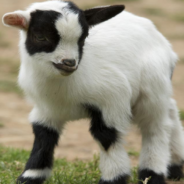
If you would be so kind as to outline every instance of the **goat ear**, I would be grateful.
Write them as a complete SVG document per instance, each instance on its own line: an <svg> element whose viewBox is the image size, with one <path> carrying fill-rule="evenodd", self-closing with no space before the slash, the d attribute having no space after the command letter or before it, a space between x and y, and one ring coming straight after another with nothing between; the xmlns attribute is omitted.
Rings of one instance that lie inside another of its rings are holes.
<svg viewBox="0 0 184 184"><path fill-rule="evenodd" d="M87 10L84 11L85 16L87 21L90 26L92 26L100 23L112 18L113 17L122 12L125 8L125 6L123 5L115 5L113 6L99 7Z"/></svg>
<svg viewBox="0 0 184 184"><path fill-rule="evenodd" d="M15 27L20 29L27 30L28 28L28 21L23 11L16 11L11 13L7 13L3 16L2 20L4 25L7 26Z"/></svg>

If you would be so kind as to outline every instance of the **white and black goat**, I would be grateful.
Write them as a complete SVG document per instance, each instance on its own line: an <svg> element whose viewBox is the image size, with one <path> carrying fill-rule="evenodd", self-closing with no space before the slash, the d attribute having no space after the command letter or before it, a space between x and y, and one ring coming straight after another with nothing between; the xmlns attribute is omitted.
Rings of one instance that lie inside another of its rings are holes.
<svg viewBox="0 0 184 184"><path fill-rule="evenodd" d="M5 25L16 27L20 29L20 45L21 63L18 81L27 98L34 106L30 118L35 136L32 152L23 172L17 181L21 183L27 181L26 184L41 184L50 174L53 162L53 152L64 126L67 121L83 118L91 118L90 132L100 147L100 162L101 178L98 184L127 184L126 180L130 173L130 163L127 153L123 147L124 137L129 126L133 122L139 126L142 134L142 148L139 166L139 179L143 180L147 177L151 176L150 184L165 184L165 177L177 179L182 178L182 163L184 159L184 133L178 116L178 112L175 102L172 98L172 88L171 79L177 56L173 51L169 43L157 30L150 20L133 15L125 10L123 5L100 7L83 11L71 2L56 0L39 3L35 3L25 11L17 11L5 14L3 20Z"/></svg>

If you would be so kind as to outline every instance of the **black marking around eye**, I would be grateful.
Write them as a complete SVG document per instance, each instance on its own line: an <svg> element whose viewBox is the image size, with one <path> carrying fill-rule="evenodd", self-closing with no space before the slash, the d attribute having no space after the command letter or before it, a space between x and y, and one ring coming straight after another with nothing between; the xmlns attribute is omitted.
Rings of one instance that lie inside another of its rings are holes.
<svg viewBox="0 0 184 184"><path fill-rule="evenodd" d="M27 34L27 38L25 43L27 51L31 55L36 54L34 53L47 52L45 53L53 52L57 46L60 40L60 37L55 25L56 20L62 15L60 13L53 11L46 11L36 10L36 11L31 13L31 18L29 28ZM40 42L35 39L35 35L42 35L47 38L46 41Z"/></svg>
<svg viewBox="0 0 184 184"><path fill-rule="evenodd" d="M79 22L82 29L82 33L79 39L78 40L79 57L79 60L81 60L83 52L83 48L85 40L88 35L89 27L87 22L85 18L84 12L77 7L74 3L70 2L68 2L68 6L71 11L77 14L78 14Z"/></svg>
<svg viewBox="0 0 184 184"><path fill-rule="evenodd" d="M86 39L88 35L89 27L87 23L83 12L81 11L79 15L79 21L81 25L82 29L82 34L78 41L79 53L79 57L80 61L82 59L83 49L84 44L85 40Z"/></svg>

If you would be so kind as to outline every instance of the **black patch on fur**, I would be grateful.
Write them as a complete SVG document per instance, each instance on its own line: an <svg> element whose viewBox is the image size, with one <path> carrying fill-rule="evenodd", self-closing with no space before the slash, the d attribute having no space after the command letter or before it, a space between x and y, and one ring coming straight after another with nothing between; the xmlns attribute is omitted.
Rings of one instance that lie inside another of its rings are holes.
<svg viewBox="0 0 184 184"><path fill-rule="evenodd" d="M99 184L127 184L127 181L126 183L128 176L126 175L124 176L118 177L118 178L112 181L105 181L101 179L100 178Z"/></svg>
<svg viewBox="0 0 184 184"><path fill-rule="evenodd" d="M58 44L60 40L60 37L56 28L55 27L55 23L59 16L61 16L61 14L57 12L53 11L46 11L36 10L36 11L31 13L31 17L30 24L28 29L26 43L25 41L26 48L29 54L32 55L36 53L44 52L49 53L54 51ZM39 37L43 37L47 39L43 41L38 41L36 38Z"/></svg>
<svg viewBox="0 0 184 184"><path fill-rule="evenodd" d="M183 164L179 165L172 165L168 167L168 172L169 176L168 174L168 179L172 179L173 180L178 181L182 178L184 177L183 172Z"/></svg>
<svg viewBox="0 0 184 184"><path fill-rule="evenodd" d="M85 18L84 12L77 7L74 3L70 2L68 2L68 6L70 10L71 10L75 13L78 14L79 18L79 22L81 26L82 30L82 33L78 41L79 55L79 62L82 58L83 50L83 45L84 47L85 40L88 35L89 27L87 22Z"/></svg>
<svg viewBox="0 0 184 184"><path fill-rule="evenodd" d="M33 148L29 159L25 167L25 170L32 169L42 169L47 168L45 167L51 168L53 164L53 157L54 149L58 142L59 136L58 132L57 132L52 129L47 128L37 124L34 124L33 127L33 131L35 135L35 138Z"/></svg>
<svg viewBox="0 0 184 184"><path fill-rule="evenodd" d="M164 175L162 174L158 174L153 171L148 169L144 169L144 170L139 171L139 184L142 184L142 180L143 181L147 178L151 177L151 178L148 182L148 184L166 184L164 177Z"/></svg>
<svg viewBox="0 0 184 184"><path fill-rule="evenodd" d="M123 5L116 5L112 6L104 7L95 8L87 10L84 11L85 16L87 21L90 26L92 26L100 23L106 21L111 18L122 12L125 8L125 6Z"/></svg>
<svg viewBox="0 0 184 184"><path fill-rule="evenodd" d="M74 2L66 1L68 4L68 8L74 12L76 14L78 14L81 10L77 7L78 6L73 3Z"/></svg>
<svg viewBox="0 0 184 184"><path fill-rule="evenodd" d="M116 142L118 138L118 133L116 129L112 127L111 128L107 127L105 123L103 118L102 113L98 108L92 105L84 105L84 106L88 112L91 118L91 124L90 131L93 137L100 142L106 151L108 150L110 146Z"/></svg>
<svg viewBox="0 0 184 184"><path fill-rule="evenodd" d="M86 39L88 35L89 27L87 23L83 12L81 11L79 15L79 21L81 25L83 31L81 36L80 37L78 41L79 53L79 58L81 61L83 52L83 47L85 42L85 38Z"/></svg>
<svg viewBox="0 0 184 184"><path fill-rule="evenodd" d="M45 179L41 178L34 178L36 179L30 178L24 178L20 176L17 180L16 183L19 184L44 184L42 183L46 180Z"/></svg>

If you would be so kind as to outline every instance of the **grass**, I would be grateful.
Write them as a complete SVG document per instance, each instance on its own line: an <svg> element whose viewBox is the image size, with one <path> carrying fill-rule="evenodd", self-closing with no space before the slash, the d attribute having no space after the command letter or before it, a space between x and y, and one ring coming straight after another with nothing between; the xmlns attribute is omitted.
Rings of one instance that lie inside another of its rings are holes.
<svg viewBox="0 0 184 184"><path fill-rule="evenodd" d="M136 167L135 166L132 170L132 173L130 177L129 182L133 184L137 184L139 181L137 176L137 172L138 168Z"/></svg>
<svg viewBox="0 0 184 184"><path fill-rule="evenodd" d="M54 165L54 166L52 177L44 184L73 184L71 183L80 184L97 184L100 177L100 173L98 169L98 160L99 160L97 156L96 157L95 155L93 160L89 162L78 161L72 162L68 162L64 159L59 159L55 160ZM16 179L20 173L24 170L24 165L29 156L29 152L27 151L15 149L7 148L0 146L0 184L15 184Z"/></svg>
<svg viewBox="0 0 184 184"><path fill-rule="evenodd" d="M64 159L56 159L54 163L54 166L52 176L49 180L44 183L47 184L97 184L100 178L100 172L98 168L99 162L99 158L98 156L94 156L93 160L86 162L77 160L73 162L69 162ZM20 175L24 168L25 163L29 156L29 152L28 151L10 148L7 148L0 146L0 184L15 184L16 178ZM129 183L133 183L133 184L137 183L137 168L132 169L132 175L130 178Z"/></svg>
<svg viewBox="0 0 184 184"><path fill-rule="evenodd" d="M17 77L19 69L20 62L19 61L8 58L0 58L0 71L1 73L10 75L14 77Z"/></svg>
<svg viewBox="0 0 184 184"><path fill-rule="evenodd" d="M155 16L165 16L165 14L163 10L156 8L146 8L142 10L147 14Z"/></svg>
<svg viewBox="0 0 184 184"><path fill-rule="evenodd" d="M4 125L0 120L0 128L3 128L4 126Z"/></svg>
<svg viewBox="0 0 184 184"><path fill-rule="evenodd" d="M0 31L0 48L6 48L10 46L10 43L3 40L3 36L4 36Z"/></svg>
<svg viewBox="0 0 184 184"><path fill-rule="evenodd" d="M184 63L184 58L180 58L180 60L179 61L183 63Z"/></svg>
<svg viewBox="0 0 184 184"><path fill-rule="evenodd" d="M83 183L88 184L97 184L100 177L100 173L98 169L98 167L99 157L95 156L94 156L93 160L89 162L78 161L72 162L68 162L64 159L60 159L56 160L54 165L53 176L45 183L48 184L61 184L63 183L70 184L74 183L79 184Z"/></svg>
<svg viewBox="0 0 184 184"><path fill-rule="evenodd" d="M23 168L23 162L28 158L28 154L26 151L20 150L10 149L6 149L0 146L0 184L15 184L16 177L17 177L20 172L21 174L21 172Z"/></svg>
<svg viewBox="0 0 184 184"><path fill-rule="evenodd" d="M55 160L52 174L51 178L44 183L45 184L97 184L100 178L100 172L98 168L99 162L99 157L95 155L93 159L92 160L87 162L76 160L77 161L69 162L65 160L67 159L57 159ZM30 153L27 151L18 149L10 148L6 148L2 146L0 146L0 184L16 184L16 179L22 172L24 168L24 166L28 158ZM128 182L130 184L134 184L138 183L137 171L137 167L132 168L132 172ZM177 184L182 184L184 180L183 180ZM169 182L169 184L173 184L176 182ZM141 181L145 184L146 182ZM130 152L129 155L131 155Z"/></svg>
<svg viewBox="0 0 184 184"><path fill-rule="evenodd" d="M128 155L131 156L139 157L139 152L138 152L131 150L129 152L128 150Z"/></svg>
<svg viewBox="0 0 184 184"><path fill-rule="evenodd" d="M126 3L130 2L134 2L139 1L141 0L105 0L105 2L110 3L122 2L126 2Z"/></svg>
<svg viewBox="0 0 184 184"><path fill-rule="evenodd" d="M167 37L171 40L184 40L184 34L176 34L172 35L168 35Z"/></svg>
<svg viewBox="0 0 184 184"><path fill-rule="evenodd" d="M0 116L0 128L3 128L4 127L4 123L2 119L1 118Z"/></svg>
<svg viewBox="0 0 184 184"><path fill-rule="evenodd" d="M175 15L171 18L174 20L179 22L183 22L184 24L184 14L182 13L180 14Z"/></svg>
<svg viewBox="0 0 184 184"><path fill-rule="evenodd" d="M17 78L19 67L19 61L14 60L7 58L0 58L0 91L7 92L12 92L21 95L23 94L19 87L17 85Z"/></svg>
<svg viewBox="0 0 184 184"><path fill-rule="evenodd" d="M180 110L180 118L183 122L184 120L184 111L182 110Z"/></svg>
<svg viewBox="0 0 184 184"><path fill-rule="evenodd" d="M10 43L0 40L0 47L3 48L8 48L10 45Z"/></svg>
<svg viewBox="0 0 184 184"><path fill-rule="evenodd" d="M19 87L18 86L16 82L12 81L4 80L0 80L0 91L7 92L12 92L17 94L21 96L23 95L23 93Z"/></svg>

